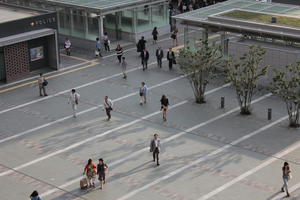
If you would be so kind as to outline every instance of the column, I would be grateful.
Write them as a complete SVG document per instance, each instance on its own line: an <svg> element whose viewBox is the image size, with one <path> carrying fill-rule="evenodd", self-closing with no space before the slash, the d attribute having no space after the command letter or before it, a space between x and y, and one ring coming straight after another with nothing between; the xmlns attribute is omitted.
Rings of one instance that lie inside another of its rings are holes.
<svg viewBox="0 0 300 200"><path fill-rule="evenodd" d="M155 27L153 25L152 12L152 5L149 5L148 10L149 8L149 23L151 28Z"/></svg>
<svg viewBox="0 0 300 200"><path fill-rule="evenodd" d="M208 29L207 28L203 28L202 33L202 40L204 41L208 41Z"/></svg>
<svg viewBox="0 0 300 200"><path fill-rule="evenodd" d="M103 16L101 15L99 15L98 20L98 26L99 32L98 30L99 35L99 39L100 37L101 39L104 34L103 20Z"/></svg>
<svg viewBox="0 0 300 200"><path fill-rule="evenodd" d="M229 39L227 37L227 33L224 31L222 31L221 34L221 45L222 53L224 56L228 56L228 47Z"/></svg>
<svg viewBox="0 0 300 200"><path fill-rule="evenodd" d="M83 14L84 20L84 24L85 24L84 28L86 29L84 31L85 35L84 33L85 37L84 35L85 39L88 39L88 14L86 10L85 10Z"/></svg>
<svg viewBox="0 0 300 200"><path fill-rule="evenodd" d="M185 25L184 30L184 46L185 48L188 44L188 25Z"/></svg>
<svg viewBox="0 0 300 200"><path fill-rule="evenodd" d="M74 25L73 15L73 11L71 7L70 10L70 35L73 35Z"/></svg>

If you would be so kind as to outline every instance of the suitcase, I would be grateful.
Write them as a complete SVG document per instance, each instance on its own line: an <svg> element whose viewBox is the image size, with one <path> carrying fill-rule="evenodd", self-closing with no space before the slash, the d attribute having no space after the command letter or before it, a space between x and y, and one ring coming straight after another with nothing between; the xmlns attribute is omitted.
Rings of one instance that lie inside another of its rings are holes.
<svg viewBox="0 0 300 200"><path fill-rule="evenodd" d="M80 181L80 188L82 189L86 189L88 187L88 183L86 178L82 178Z"/></svg>

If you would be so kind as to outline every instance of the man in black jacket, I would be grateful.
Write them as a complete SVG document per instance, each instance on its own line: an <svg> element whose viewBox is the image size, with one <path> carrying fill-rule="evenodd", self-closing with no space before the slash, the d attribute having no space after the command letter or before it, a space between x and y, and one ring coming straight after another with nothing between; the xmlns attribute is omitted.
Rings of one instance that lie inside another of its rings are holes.
<svg viewBox="0 0 300 200"><path fill-rule="evenodd" d="M143 72L146 68L147 70L147 65L149 58L149 53L145 47L144 49L141 53L141 60L143 67Z"/></svg>
<svg viewBox="0 0 300 200"><path fill-rule="evenodd" d="M171 70L174 63L175 65L176 63L175 58L175 54L172 50L172 48L169 48L169 51L167 53L167 59L169 63L169 70Z"/></svg>
<svg viewBox="0 0 300 200"><path fill-rule="evenodd" d="M164 56L163 50L162 50L160 46L159 45L156 51L156 55L158 67L162 68L162 59Z"/></svg>
<svg viewBox="0 0 300 200"><path fill-rule="evenodd" d="M146 45L146 41L143 36L142 36L140 40L138 41L137 48L137 52L142 52L143 50L144 48L145 50Z"/></svg>

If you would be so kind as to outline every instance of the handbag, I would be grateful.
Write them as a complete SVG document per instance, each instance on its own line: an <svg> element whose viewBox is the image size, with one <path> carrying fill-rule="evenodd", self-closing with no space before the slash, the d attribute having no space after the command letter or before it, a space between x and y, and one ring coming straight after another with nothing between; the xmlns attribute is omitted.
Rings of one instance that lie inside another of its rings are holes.
<svg viewBox="0 0 300 200"><path fill-rule="evenodd" d="M43 86L47 86L48 85L48 81L45 79L42 84Z"/></svg>
<svg viewBox="0 0 300 200"><path fill-rule="evenodd" d="M176 60L174 58L173 60L173 64L177 64Z"/></svg>

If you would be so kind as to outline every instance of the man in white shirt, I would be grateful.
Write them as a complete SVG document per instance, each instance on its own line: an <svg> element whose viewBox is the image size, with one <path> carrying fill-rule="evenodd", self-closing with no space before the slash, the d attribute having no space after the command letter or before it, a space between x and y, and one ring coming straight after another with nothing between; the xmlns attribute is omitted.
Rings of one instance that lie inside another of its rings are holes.
<svg viewBox="0 0 300 200"><path fill-rule="evenodd" d="M113 109L113 104L111 100L111 99L108 98L108 96L105 96L104 99L103 108L105 109L107 117L108 117L107 120L108 122L111 118L111 114L110 113Z"/></svg>
<svg viewBox="0 0 300 200"><path fill-rule="evenodd" d="M80 95L77 93L75 89L72 89L68 100L68 104L70 104L71 102L73 112L73 116L74 118L78 117L76 115L77 106L79 102Z"/></svg>
<svg viewBox="0 0 300 200"><path fill-rule="evenodd" d="M159 154L161 146L159 136L158 138L158 134L154 134L154 138L151 140L150 147L150 152L153 152L153 162L157 161L157 166L161 165L159 163Z"/></svg>

